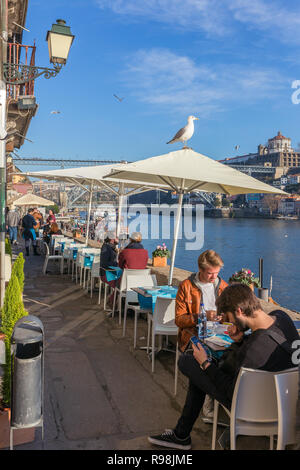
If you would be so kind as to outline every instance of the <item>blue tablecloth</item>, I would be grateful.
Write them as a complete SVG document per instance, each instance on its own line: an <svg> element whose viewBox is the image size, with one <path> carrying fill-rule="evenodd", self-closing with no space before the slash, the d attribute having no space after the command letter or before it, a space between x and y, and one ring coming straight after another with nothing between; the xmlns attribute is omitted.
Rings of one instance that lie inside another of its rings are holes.
<svg viewBox="0 0 300 470"><path fill-rule="evenodd" d="M109 266L109 270L110 269L114 270L112 271L105 270L106 278L108 282L115 280L118 280L121 276L123 272L123 271L121 268L112 266Z"/></svg>
<svg viewBox="0 0 300 470"><path fill-rule="evenodd" d="M138 300L140 305L142 309L152 309L152 312L154 312L155 304L158 297L175 298L176 298L177 293L178 289L177 287L169 286L157 286L157 288L142 288L144 287L140 288L143 289L147 295L151 295L151 297L145 296L139 293L138 294Z"/></svg>

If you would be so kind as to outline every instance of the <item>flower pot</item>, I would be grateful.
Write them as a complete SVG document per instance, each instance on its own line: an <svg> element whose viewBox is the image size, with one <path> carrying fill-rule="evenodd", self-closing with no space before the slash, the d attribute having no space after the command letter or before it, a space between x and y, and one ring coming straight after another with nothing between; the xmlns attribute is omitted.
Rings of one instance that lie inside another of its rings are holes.
<svg viewBox="0 0 300 470"><path fill-rule="evenodd" d="M10 408L5 408L0 410L0 449L9 448L10 444ZM22 429L13 429L13 446L27 443L35 441L35 428L24 428Z"/></svg>
<svg viewBox="0 0 300 470"><path fill-rule="evenodd" d="M253 283L249 285L250 288L253 292L254 290L254 284Z"/></svg>
<svg viewBox="0 0 300 470"><path fill-rule="evenodd" d="M153 267L163 267L167 266L167 258L166 256L164 257L153 257L152 259L152 263Z"/></svg>

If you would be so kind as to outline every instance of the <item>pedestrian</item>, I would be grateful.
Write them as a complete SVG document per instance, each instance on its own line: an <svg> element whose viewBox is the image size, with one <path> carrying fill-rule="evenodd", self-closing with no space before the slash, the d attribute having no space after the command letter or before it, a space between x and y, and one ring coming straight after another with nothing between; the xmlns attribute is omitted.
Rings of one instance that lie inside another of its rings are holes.
<svg viewBox="0 0 300 470"><path fill-rule="evenodd" d="M39 235L39 229L42 227L43 223L43 216L36 206L33 210L33 216L35 219L37 223L38 224L34 227L36 234L37 238Z"/></svg>
<svg viewBox="0 0 300 470"><path fill-rule="evenodd" d="M7 224L8 231L11 244L17 244L18 226L18 225L20 221L20 216L15 207L13 205L12 209L9 209L6 216Z"/></svg>
<svg viewBox="0 0 300 470"><path fill-rule="evenodd" d="M26 256L29 256L30 252L30 244L32 243L34 254L35 256L39 255L38 251L37 253L36 239L35 226L38 224L33 216L33 210L31 207L28 211L27 215L24 216L22 222L23 231L22 235L25 241L25 244Z"/></svg>
<svg viewBox="0 0 300 470"><path fill-rule="evenodd" d="M48 218L47 216L46 223L50 225L54 222L56 222L56 220L53 210L49 209Z"/></svg>

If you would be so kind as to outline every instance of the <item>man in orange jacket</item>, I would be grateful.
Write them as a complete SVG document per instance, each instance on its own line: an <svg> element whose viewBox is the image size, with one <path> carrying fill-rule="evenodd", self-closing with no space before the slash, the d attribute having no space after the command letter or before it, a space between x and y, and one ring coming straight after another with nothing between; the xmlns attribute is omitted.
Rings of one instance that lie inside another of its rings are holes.
<svg viewBox="0 0 300 470"><path fill-rule="evenodd" d="M203 303L206 311L208 320L219 320L216 317L216 307L215 303L216 299L227 286L227 283L219 277L219 273L224 264L220 256L213 250L206 250L198 257L198 272L193 274L179 285L177 296L176 295L175 320L176 324L179 328L178 335L179 349L183 352L189 347L190 339L193 335L197 335L197 329L198 315L200 311L200 304Z"/></svg>

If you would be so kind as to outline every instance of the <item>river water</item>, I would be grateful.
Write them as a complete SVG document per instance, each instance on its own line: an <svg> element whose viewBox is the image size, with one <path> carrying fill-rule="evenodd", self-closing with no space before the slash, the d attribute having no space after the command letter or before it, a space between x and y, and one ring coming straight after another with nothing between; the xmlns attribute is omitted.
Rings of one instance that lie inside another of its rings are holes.
<svg viewBox="0 0 300 470"><path fill-rule="evenodd" d="M224 266L221 271L221 277L227 281L234 272L242 268L251 269L258 277L259 271L259 258L263 258L263 287L270 288L270 280L272 275L272 298L285 307L293 310L300 311L300 289L299 285L300 255L300 245L299 241L300 227L300 221L296 220L246 219L204 218L204 242L202 248L195 250L187 250L185 245L187 241L184 237L178 240L175 262L176 267L191 271L197 271L197 259L200 253L207 249L213 249L220 254L224 262ZM156 246L164 241L168 248L172 248L173 219L171 216L170 239L143 239L143 245L149 251L149 258ZM136 229L144 229L144 223L140 224ZM150 215L147 220L150 226Z"/></svg>

